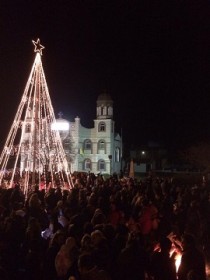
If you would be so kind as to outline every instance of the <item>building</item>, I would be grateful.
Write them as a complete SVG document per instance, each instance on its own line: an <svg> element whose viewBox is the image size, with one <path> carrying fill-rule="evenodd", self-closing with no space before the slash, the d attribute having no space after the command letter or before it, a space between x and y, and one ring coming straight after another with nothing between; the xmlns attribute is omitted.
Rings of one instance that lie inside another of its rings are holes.
<svg viewBox="0 0 210 280"><path fill-rule="evenodd" d="M148 142L148 144L134 149L134 148L130 150L130 159L132 159L134 163L134 170L135 174L143 173L145 174L150 171L161 171L164 167L166 164L168 157L168 153L166 149L162 147L157 143L152 142ZM129 170L129 166L130 162L128 164L127 170Z"/></svg>
<svg viewBox="0 0 210 280"><path fill-rule="evenodd" d="M120 135L115 132L115 123L113 119L113 101L110 95L104 92L99 95L96 104L96 117L93 128L86 128L81 125L80 118L76 117L73 122L62 118L61 114L56 121L63 143L65 152L66 152L71 172L79 171L80 172L86 172L106 174L120 173L122 162L122 140Z"/></svg>

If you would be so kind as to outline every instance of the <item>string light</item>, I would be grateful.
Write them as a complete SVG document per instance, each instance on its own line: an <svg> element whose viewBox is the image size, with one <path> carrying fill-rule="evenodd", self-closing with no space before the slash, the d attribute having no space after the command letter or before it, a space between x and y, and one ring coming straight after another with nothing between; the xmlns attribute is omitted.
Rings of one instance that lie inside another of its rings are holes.
<svg viewBox="0 0 210 280"><path fill-rule="evenodd" d="M38 37L37 41L32 40L33 43L35 47L34 52L39 52L42 56L42 49L46 48L44 46L40 44L40 40Z"/></svg>
<svg viewBox="0 0 210 280"><path fill-rule="evenodd" d="M52 123L56 122L54 111L51 100L41 60L42 51L45 47L40 42L40 38L36 41L32 40L35 47L34 51L36 54L34 62L27 82L17 111L0 158L0 184L2 184L6 176L4 171L8 170L11 157L11 152L16 144L18 148L14 164L11 170L10 187L12 186L16 173L19 172L25 178L22 181L24 193L27 195L30 187L38 181L41 185L42 174L46 185L46 168L51 174L52 185L54 185L55 176L54 172L57 171L59 175L60 185L65 185L64 178L62 172L65 171L68 185L72 187L71 177L69 172L67 159L59 132L60 131L51 129ZM21 129L21 133L17 132Z"/></svg>

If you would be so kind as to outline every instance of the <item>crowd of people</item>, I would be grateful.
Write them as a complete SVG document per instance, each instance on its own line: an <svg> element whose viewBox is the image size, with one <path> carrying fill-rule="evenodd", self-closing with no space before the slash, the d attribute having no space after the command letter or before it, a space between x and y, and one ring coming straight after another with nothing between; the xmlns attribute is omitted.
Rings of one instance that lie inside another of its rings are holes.
<svg viewBox="0 0 210 280"><path fill-rule="evenodd" d="M141 180L124 177L120 178L115 174L106 180L99 174L76 173L73 178L74 187L70 189L64 189L58 185L47 190L35 185L30 193L25 196L18 181L13 188L0 188L0 279L45 280L142 280L150 279L159 280L207 280L206 266L210 256L210 185L206 182L195 185L177 183L169 177L165 178L154 176L148 176ZM181 255L180 265L177 260Z"/></svg>

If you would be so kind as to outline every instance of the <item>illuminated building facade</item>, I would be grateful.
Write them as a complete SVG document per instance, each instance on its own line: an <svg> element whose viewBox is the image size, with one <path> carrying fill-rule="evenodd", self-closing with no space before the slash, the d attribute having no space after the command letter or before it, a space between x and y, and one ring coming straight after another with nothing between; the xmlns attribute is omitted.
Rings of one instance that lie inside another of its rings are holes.
<svg viewBox="0 0 210 280"><path fill-rule="evenodd" d="M89 172L97 174L99 173L104 174L111 174L115 173L119 174L121 169L122 151L122 145L121 136L115 132L115 123L113 119L113 102L109 94L105 92L98 96L96 110L96 117L93 128L86 128L81 125L80 118L77 116L73 122L68 122L67 120L63 119L61 115L57 122L66 129L59 128L60 134L63 140L64 150L66 151L67 157L70 160L71 172L77 171L82 172Z"/></svg>

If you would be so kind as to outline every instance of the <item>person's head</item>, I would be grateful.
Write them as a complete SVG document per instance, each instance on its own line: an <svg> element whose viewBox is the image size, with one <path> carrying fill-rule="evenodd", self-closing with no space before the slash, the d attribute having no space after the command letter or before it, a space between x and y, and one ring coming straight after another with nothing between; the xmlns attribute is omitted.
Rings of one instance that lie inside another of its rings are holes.
<svg viewBox="0 0 210 280"><path fill-rule="evenodd" d="M103 233L99 230L94 230L91 234L91 239L93 246L97 246L104 237Z"/></svg>
<svg viewBox="0 0 210 280"><path fill-rule="evenodd" d="M104 214L102 213L101 209L96 209L95 213L94 214L92 220L91 218L91 222L93 225L94 226L98 224L104 224L106 220L106 218Z"/></svg>
<svg viewBox="0 0 210 280"><path fill-rule="evenodd" d="M190 270L187 275L187 280L199 280L199 276L197 274L194 270Z"/></svg>
<svg viewBox="0 0 210 280"><path fill-rule="evenodd" d="M190 248L195 247L195 240L193 236L193 235L185 233L182 237L181 243L182 241L182 246L184 250Z"/></svg>
<svg viewBox="0 0 210 280"><path fill-rule="evenodd" d="M74 247L77 247L75 238L71 237L68 237L65 242L66 247L67 245L68 250L70 250Z"/></svg>
<svg viewBox="0 0 210 280"><path fill-rule="evenodd" d="M64 233L65 232L63 232L59 230L58 230L53 236L50 242L50 246L56 246L61 247L61 245L63 245L65 243L66 237Z"/></svg>
<svg viewBox="0 0 210 280"><path fill-rule="evenodd" d="M62 208L63 206L63 202L64 201L60 200L57 202L57 207Z"/></svg>
<svg viewBox="0 0 210 280"><path fill-rule="evenodd" d="M161 237L160 244L161 251L165 251L169 252L171 248L172 243L171 242L169 239L170 238L164 237L162 239Z"/></svg>
<svg viewBox="0 0 210 280"><path fill-rule="evenodd" d="M91 254L83 254L82 256L81 254L78 260L78 266L80 274L83 275L87 273L92 269L95 267L95 263Z"/></svg>
<svg viewBox="0 0 210 280"><path fill-rule="evenodd" d="M84 235L81 240L81 248L87 248L91 246L91 236L88 234L84 234Z"/></svg>

